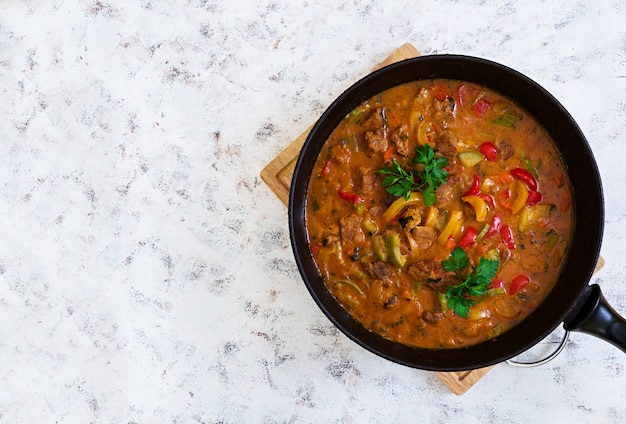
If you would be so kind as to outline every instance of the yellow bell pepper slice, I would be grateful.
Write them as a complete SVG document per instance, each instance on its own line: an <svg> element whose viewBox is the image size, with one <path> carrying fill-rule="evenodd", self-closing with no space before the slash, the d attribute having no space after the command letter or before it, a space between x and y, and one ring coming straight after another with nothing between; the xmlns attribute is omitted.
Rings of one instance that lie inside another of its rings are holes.
<svg viewBox="0 0 626 424"><path fill-rule="evenodd" d="M462 199L463 201L470 204L473 208L475 212L476 220L479 222L484 222L486 219L488 211L488 208L486 203L480 196L476 195L463 196Z"/></svg>
<svg viewBox="0 0 626 424"><path fill-rule="evenodd" d="M481 184L480 191L483 193L489 193L491 192L491 188L495 185L495 182L490 178L484 178Z"/></svg>
<svg viewBox="0 0 626 424"><path fill-rule="evenodd" d="M528 200L529 192L525 184L521 180L515 179L513 182L512 195L514 199L511 205L511 210L513 214L516 214L522 210Z"/></svg>
<svg viewBox="0 0 626 424"><path fill-rule="evenodd" d="M418 98L415 98L412 106L412 110L409 121L410 122L411 130L417 134L417 130L423 121L423 116L421 112L421 108L419 106Z"/></svg>
<svg viewBox="0 0 626 424"><path fill-rule="evenodd" d="M382 215L383 222L389 222L401 212L401 210L407 206L416 204L420 203L423 204L423 199L421 193L414 192L410 194L408 199L401 197L395 200L389 207Z"/></svg>
<svg viewBox="0 0 626 424"><path fill-rule="evenodd" d="M437 207L433 206L429 206L424 224L427 227L434 228L436 227L436 223L439 215L439 211Z"/></svg>
<svg viewBox="0 0 626 424"><path fill-rule="evenodd" d="M472 307L469 312L467 318L470 321L476 321L488 318L492 315L491 314L490 310L486 307Z"/></svg>
<svg viewBox="0 0 626 424"><path fill-rule="evenodd" d="M464 221L463 212L461 211L452 211L449 218L448 222L438 237L437 242L442 245L444 245L450 237L456 237L460 232Z"/></svg>
<svg viewBox="0 0 626 424"><path fill-rule="evenodd" d="M419 145L431 144L428 140L427 133L430 125L427 121L422 121L420 125L418 126L417 135L417 140Z"/></svg>

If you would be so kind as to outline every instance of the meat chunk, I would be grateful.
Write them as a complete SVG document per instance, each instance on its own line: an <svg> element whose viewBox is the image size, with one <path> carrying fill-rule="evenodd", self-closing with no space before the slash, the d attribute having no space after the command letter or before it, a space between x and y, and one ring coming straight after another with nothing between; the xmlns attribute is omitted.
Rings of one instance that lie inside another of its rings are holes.
<svg viewBox="0 0 626 424"><path fill-rule="evenodd" d="M383 280L389 277L390 273L388 267L388 265L383 262L378 261L373 263L364 263L364 268L368 275L374 278L379 280Z"/></svg>
<svg viewBox="0 0 626 424"><path fill-rule="evenodd" d="M391 140L395 147L398 154L403 156L407 156L409 152L409 137L408 126L405 124L403 124L394 131L391 136Z"/></svg>
<svg viewBox="0 0 626 424"><path fill-rule="evenodd" d="M394 294L392 296L387 299L384 303L384 307L385 309L389 309L393 308L396 304L398 299L398 295Z"/></svg>
<svg viewBox="0 0 626 424"><path fill-rule="evenodd" d="M438 312L424 311L422 314L422 319L426 322L432 324L436 324L441 321L444 317L444 313Z"/></svg>
<svg viewBox="0 0 626 424"><path fill-rule="evenodd" d="M444 156L450 161L456 156L457 152L456 146L457 144L457 139L452 133L448 131L444 131L435 137L435 151Z"/></svg>
<svg viewBox="0 0 626 424"><path fill-rule="evenodd" d="M424 283L434 290L440 290L450 285L455 284L456 275L452 272L445 271L440 261L430 259L416 262L408 268L408 273L415 279Z"/></svg>
<svg viewBox="0 0 626 424"><path fill-rule="evenodd" d="M339 241L339 227L335 224L334 223L329 225L326 229L325 235L322 240L323 246L330 246L336 242Z"/></svg>
<svg viewBox="0 0 626 424"><path fill-rule="evenodd" d="M386 151L388 147L388 142L385 136L385 132L382 128L377 130L367 131L365 135L366 144L371 151L377 153L381 153Z"/></svg>
<svg viewBox="0 0 626 424"><path fill-rule="evenodd" d="M439 122L443 128L447 128L448 122L454 119L454 100L448 97L443 100L434 99L433 103L434 113L433 117L435 121Z"/></svg>
<svg viewBox="0 0 626 424"><path fill-rule="evenodd" d="M379 205L375 205L368 209L369 214L373 217L378 217L384 213L385 209L385 208Z"/></svg>
<svg viewBox="0 0 626 424"><path fill-rule="evenodd" d="M346 241L350 242L359 243L363 242L365 239L365 235L361 227L361 223L362 219L357 215L353 214L351 215L343 216L340 220L340 233L342 241Z"/></svg>
<svg viewBox="0 0 626 424"><path fill-rule="evenodd" d="M384 110L381 108L377 108L372 112L368 118L363 124L364 128L373 129L378 129L383 128L386 124L384 118Z"/></svg>
<svg viewBox="0 0 626 424"><path fill-rule="evenodd" d="M503 160L506 160L513 156L515 152L515 148L509 142L504 140L501 140L496 143L499 158Z"/></svg>
<svg viewBox="0 0 626 424"><path fill-rule="evenodd" d="M415 114L419 112L420 120L421 122L425 118L431 108L431 101L429 93L429 90L424 87L420 87L418 92L413 101L413 106L412 106L415 111Z"/></svg>
<svg viewBox="0 0 626 424"><path fill-rule="evenodd" d="M434 242L436 238L436 231L432 228L424 226L415 226L410 232L410 236L414 239L416 248L420 250L425 250L431 247Z"/></svg>
<svg viewBox="0 0 626 424"><path fill-rule="evenodd" d="M330 154L330 158L334 161L339 164L346 164L350 161L351 155L351 150L347 146L340 144L336 144L338 145L333 146Z"/></svg>
<svg viewBox="0 0 626 424"><path fill-rule="evenodd" d="M462 177L458 174L449 174L445 184L441 185L435 192L437 200L437 205L442 206L446 205L460 195L459 183Z"/></svg>
<svg viewBox="0 0 626 424"><path fill-rule="evenodd" d="M376 173L365 167L362 167L357 170L357 180L359 185L358 192L362 194L369 194L375 191L377 186L377 181L378 181Z"/></svg>
<svg viewBox="0 0 626 424"><path fill-rule="evenodd" d="M399 221L402 227L407 230L411 230L416 227L421 223L421 213L419 207L408 207L402 214Z"/></svg>

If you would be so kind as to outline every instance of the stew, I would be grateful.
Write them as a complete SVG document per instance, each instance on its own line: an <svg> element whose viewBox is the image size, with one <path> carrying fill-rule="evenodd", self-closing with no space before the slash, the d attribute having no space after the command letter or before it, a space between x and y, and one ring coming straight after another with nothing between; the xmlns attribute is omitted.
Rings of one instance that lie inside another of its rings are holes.
<svg viewBox="0 0 626 424"><path fill-rule="evenodd" d="M414 81L387 90L367 100L349 113L326 141L314 167L307 194L306 222L312 256L328 289L348 313L369 330L391 340L411 346L434 349L446 349L472 345L498 336L528 316L547 295L556 281L568 248L573 220L571 193L563 163L550 138L529 114L499 93L477 85L453 80Z"/></svg>

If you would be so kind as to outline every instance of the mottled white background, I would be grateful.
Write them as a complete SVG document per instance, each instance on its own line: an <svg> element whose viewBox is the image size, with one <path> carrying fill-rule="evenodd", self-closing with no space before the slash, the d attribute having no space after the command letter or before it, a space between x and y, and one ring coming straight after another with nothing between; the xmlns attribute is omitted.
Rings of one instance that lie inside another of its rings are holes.
<svg viewBox="0 0 626 424"><path fill-rule="evenodd" d="M494 1L196 0L87 1L67 0L1 0L0 7L0 423L297 423L525 423L529 422L626 423L626 354L595 338L575 333L559 358L539 369L518 369L501 363L463 397L454 396L435 374L389 363L358 347L331 326L312 301L299 276L289 245L286 209L258 176L262 168L320 115L332 99L406 41L424 53L462 53L492 59L525 73L552 92L570 111L588 138L602 172L606 200L605 267L595 279L617 310L626 314L626 175L626 1Z"/></svg>

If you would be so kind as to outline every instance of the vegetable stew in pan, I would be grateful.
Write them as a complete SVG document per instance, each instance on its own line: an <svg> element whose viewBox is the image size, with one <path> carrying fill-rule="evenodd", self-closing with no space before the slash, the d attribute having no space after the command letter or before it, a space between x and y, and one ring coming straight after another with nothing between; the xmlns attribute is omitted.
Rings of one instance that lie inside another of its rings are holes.
<svg viewBox="0 0 626 424"><path fill-rule="evenodd" d="M571 237L573 215L569 182L561 159L548 135L525 111L500 94L478 85L452 80L422 80L395 86L365 101L347 115L324 144L311 175L306 203L306 222L311 252L325 285L346 311L366 328L390 340L419 348L446 349L473 345L502 334L529 315L548 294L558 277Z"/></svg>

